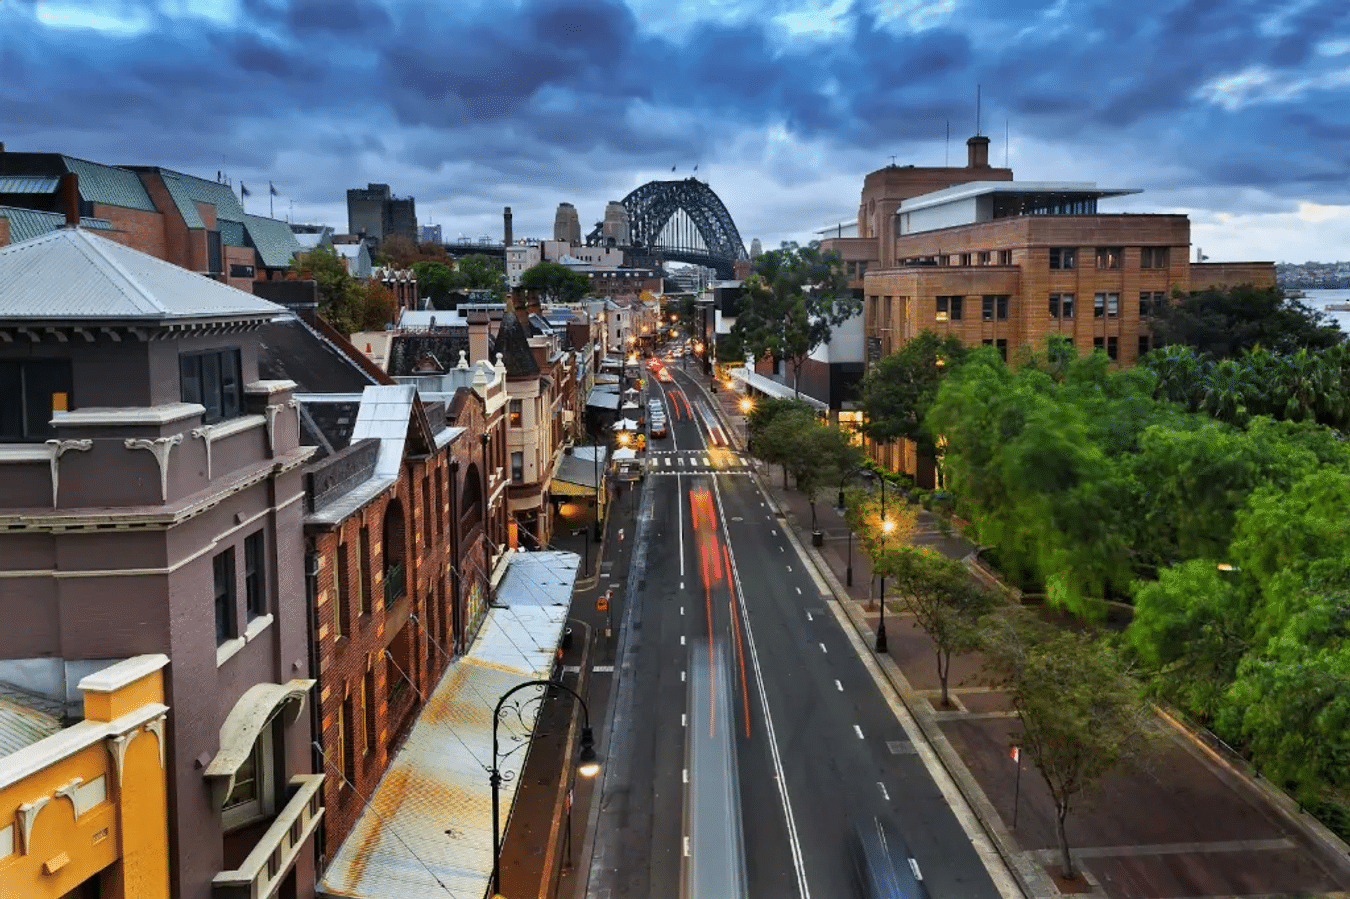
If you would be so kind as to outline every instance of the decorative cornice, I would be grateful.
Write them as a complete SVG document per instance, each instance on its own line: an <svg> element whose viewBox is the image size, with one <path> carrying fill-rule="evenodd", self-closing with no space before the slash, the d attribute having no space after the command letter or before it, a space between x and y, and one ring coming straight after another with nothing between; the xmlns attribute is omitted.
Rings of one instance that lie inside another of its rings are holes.
<svg viewBox="0 0 1350 899"><path fill-rule="evenodd" d="M178 434L156 438L126 438L123 443L127 449L144 449L150 451L158 463L160 472L161 502L167 502L168 461L173 447L178 446L183 441L183 434Z"/></svg>
<svg viewBox="0 0 1350 899"><path fill-rule="evenodd" d="M264 418L260 415L252 415L238 418L225 422L204 425L191 430L191 436L203 439L205 446L207 465L207 477L209 481L212 477L212 445L216 441L264 424Z"/></svg>
<svg viewBox="0 0 1350 899"><path fill-rule="evenodd" d="M121 790L124 784L124 768L126 753L131 743L142 732L138 729L134 728L124 733L105 738L105 744L113 760L118 789Z"/></svg>
<svg viewBox="0 0 1350 899"><path fill-rule="evenodd" d="M165 756L166 750L164 733L166 720L166 714L160 714L155 718L148 722L144 726L144 732L149 733L153 733L156 735L161 769L165 767Z"/></svg>
<svg viewBox="0 0 1350 899"><path fill-rule="evenodd" d="M17 821L22 839L24 855L28 854L31 847L31 836L33 825L38 814L51 800L51 796L44 796L21 804L17 811Z"/></svg>
<svg viewBox="0 0 1350 899"><path fill-rule="evenodd" d="M58 508L59 479L59 462L62 455L67 451L74 450L83 452L91 449L93 444L92 439L52 439L45 442L47 446L51 448L50 469L52 488L52 509Z"/></svg>

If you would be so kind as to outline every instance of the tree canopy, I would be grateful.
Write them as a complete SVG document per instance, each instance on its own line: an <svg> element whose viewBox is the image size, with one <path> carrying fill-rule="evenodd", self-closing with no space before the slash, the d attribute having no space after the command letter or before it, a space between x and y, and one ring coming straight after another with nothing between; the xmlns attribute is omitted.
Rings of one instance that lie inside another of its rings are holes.
<svg viewBox="0 0 1350 899"><path fill-rule="evenodd" d="M535 292L548 301L553 302L575 302L585 297L590 290L590 280L584 273L578 272L558 263L542 262L527 270L522 274L519 289L523 291Z"/></svg>
<svg viewBox="0 0 1350 899"><path fill-rule="evenodd" d="M445 262L422 261L414 264L413 269L416 274L419 296L430 301L434 309L449 309L449 295L456 289L457 281L454 269Z"/></svg>
<svg viewBox="0 0 1350 899"><path fill-rule="evenodd" d="M743 304L725 344L729 359L746 354L756 359L766 356L788 361L792 367L794 392L799 392L801 369L810 353L830 339L833 328L861 312L861 299L854 296L848 287L842 259L836 250L822 251L816 241L803 248L794 242L784 242L779 249L763 253L756 261L754 274L745 281Z"/></svg>
<svg viewBox="0 0 1350 899"><path fill-rule="evenodd" d="M1234 357L1249 352L1259 346L1279 355L1288 355L1303 349L1325 349L1343 342L1346 337L1326 314L1286 295L1278 287L1258 288L1249 284L1230 288L1208 288L1185 296L1177 295L1156 312L1152 326L1153 333L1167 344L1183 344L1219 359Z"/></svg>
<svg viewBox="0 0 1350 899"><path fill-rule="evenodd" d="M914 441L925 455L933 455L936 443L924 426L925 417L936 398L941 378L964 360L968 350L955 335L940 336L931 330L924 330L915 338L906 342L899 350L883 358L871 368L861 385L862 405L865 422L864 431L872 440L885 443L902 438Z"/></svg>
<svg viewBox="0 0 1350 899"><path fill-rule="evenodd" d="M297 256L291 267L300 277L316 280L319 296L319 314L332 326L345 335L364 330L379 330L392 321L395 309L395 299L392 293L379 282L355 279L349 275L344 260L329 248L320 247Z"/></svg>

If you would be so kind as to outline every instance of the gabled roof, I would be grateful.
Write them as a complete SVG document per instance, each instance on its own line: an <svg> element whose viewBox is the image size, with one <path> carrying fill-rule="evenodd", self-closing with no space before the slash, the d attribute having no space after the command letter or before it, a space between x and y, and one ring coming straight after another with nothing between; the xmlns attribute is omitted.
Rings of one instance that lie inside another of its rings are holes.
<svg viewBox="0 0 1350 899"><path fill-rule="evenodd" d="M67 170L77 175L80 196L85 201L153 212L158 211L141 181L135 172L128 169L95 163L63 155L62 160Z"/></svg>
<svg viewBox="0 0 1350 899"><path fill-rule="evenodd" d="M0 319L31 321L161 322L177 320L267 318L285 311L282 307L79 228L63 228L49 234L0 249Z"/></svg>
<svg viewBox="0 0 1350 899"><path fill-rule="evenodd" d="M0 206L0 217L8 219L9 223L11 244L36 238L64 227L65 218L63 214L33 210L18 207ZM113 226L109 221L102 219L81 217L81 227L99 230L112 230Z"/></svg>
<svg viewBox="0 0 1350 899"><path fill-rule="evenodd" d="M287 223L283 221L249 214L245 214L243 221L254 246L261 257L264 266L271 268L284 268L290 266L295 254L304 251L304 247L299 242Z"/></svg>
<svg viewBox="0 0 1350 899"><path fill-rule="evenodd" d="M206 227L197 210L196 201L216 206L217 219L239 222L245 221L245 213L231 186L218 182L210 181L194 176L156 167L147 167L143 170L157 172L162 178L170 196L188 228L202 229Z"/></svg>
<svg viewBox="0 0 1350 899"><path fill-rule="evenodd" d="M298 316L287 315L274 320L258 331L259 377L266 379L295 381L301 394L359 393L367 386L377 382L345 352L319 333Z"/></svg>
<svg viewBox="0 0 1350 899"><path fill-rule="evenodd" d="M508 309L502 320L496 341L495 352L502 355L508 376L539 376L540 370L529 345L528 337L516 314Z"/></svg>

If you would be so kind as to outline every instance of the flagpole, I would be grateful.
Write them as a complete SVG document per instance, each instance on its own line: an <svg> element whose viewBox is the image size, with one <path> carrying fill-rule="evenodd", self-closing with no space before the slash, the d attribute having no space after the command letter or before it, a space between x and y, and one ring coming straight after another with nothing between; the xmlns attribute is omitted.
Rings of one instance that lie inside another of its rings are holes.
<svg viewBox="0 0 1350 899"><path fill-rule="evenodd" d="M275 218L274 213L274 203L275 191L270 181L269 184L269 218Z"/></svg>

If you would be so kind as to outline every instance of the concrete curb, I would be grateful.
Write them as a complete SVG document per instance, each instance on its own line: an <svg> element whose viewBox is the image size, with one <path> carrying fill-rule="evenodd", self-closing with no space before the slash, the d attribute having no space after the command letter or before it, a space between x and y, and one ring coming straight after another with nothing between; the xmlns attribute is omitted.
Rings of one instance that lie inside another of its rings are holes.
<svg viewBox="0 0 1350 899"><path fill-rule="evenodd" d="M538 899L550 899L559 876L562 855L559 849L559 835L563 820L562 807L567 792L571 789L574 776L569 765L562 769L568 772L568 779L560 778L559 787L553 808L552 824L546 846L544 865L544 876L540 884ZM588 664L591 645L591 627L584 622L576 620L586 631L586 638L583 644L576 689L577 693L584 696L589 673ZM572 755L580 709L577 703L573 702L567 735L564 744L565 759L570 759ZM568 619L569 625L574 619Z"/></svg>

